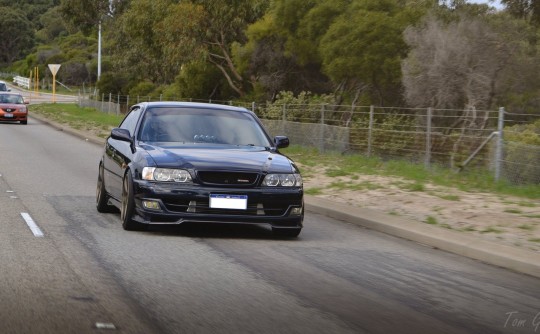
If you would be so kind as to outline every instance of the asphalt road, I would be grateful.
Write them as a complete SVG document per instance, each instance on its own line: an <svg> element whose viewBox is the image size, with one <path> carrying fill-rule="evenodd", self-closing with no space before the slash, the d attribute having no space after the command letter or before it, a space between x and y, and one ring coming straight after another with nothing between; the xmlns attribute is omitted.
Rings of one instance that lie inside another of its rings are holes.
<svg viewBox="0 0 540 334"><path fill-rule="evenodd" d="M297 240L274 239L269 229L263 226L209 225L193 225L157 228L147 232L127 232L122 230L118 214L99 214L95 209L95 188L100 147L30 119L28 125L0 124L0 333L396 333L540 333L540 280L377 232L308 212L305 221L305 229ZM26 221L20 213L28 213Z"/></svg>

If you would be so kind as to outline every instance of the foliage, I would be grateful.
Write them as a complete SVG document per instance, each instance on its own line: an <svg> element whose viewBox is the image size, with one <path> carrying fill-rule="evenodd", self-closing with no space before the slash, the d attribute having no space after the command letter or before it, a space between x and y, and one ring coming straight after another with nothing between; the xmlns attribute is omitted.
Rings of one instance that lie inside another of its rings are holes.
<svg viewBox="0 0 540 334"><path fill-rule="evenodd" d="M260 111L260 115L265 118L272 119L284 119L291 121L303 121L316 122L321 116L321 110L323 110L325 105L335 103L335 98L331 95L314 95L309 92L302 92L296 96L291 92L284 91L279 93L273 102L268 101L265 108ZM284 116L284 106L287 105L287 112Z"/></svg>
<svg viewBox="0 0 540 334"><path fill-rule="evenodd" d="M26 54L33 45L34 41L33 31L33 27L31 23L26 17L24 12L18 9L10 7L3 7L0 11L0 29L1 33L0 44L0 63L11 63L19 57Z"/></svg>
<svg viewBox="0 0 540 334"><path fill-rule="evenodd" d="M40 16L39 21L41 26L40 30L36 32L36 37L40 42L45 43L49 43L53 42L55 38L68 35L68 28L65 23L62 17L60 12L59 7L52 7L46 12Z"/></svg>

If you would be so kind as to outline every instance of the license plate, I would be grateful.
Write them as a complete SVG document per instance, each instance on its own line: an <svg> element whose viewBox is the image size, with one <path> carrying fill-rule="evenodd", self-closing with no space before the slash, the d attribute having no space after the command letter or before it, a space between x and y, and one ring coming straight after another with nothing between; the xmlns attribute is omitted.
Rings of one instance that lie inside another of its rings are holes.
<svg viewBox="0 0 540 334"><path fill-rule="evenodd" d="M13 114L4 114L4 117L7 118L13 118Z"/></svg>
<svg viewBox="0 0 540 334"><path fill-rule="evenodd" d="M230 209L234 209L247 210L247 195L239 195L217 194L210 194L210 208Z"/></svg>

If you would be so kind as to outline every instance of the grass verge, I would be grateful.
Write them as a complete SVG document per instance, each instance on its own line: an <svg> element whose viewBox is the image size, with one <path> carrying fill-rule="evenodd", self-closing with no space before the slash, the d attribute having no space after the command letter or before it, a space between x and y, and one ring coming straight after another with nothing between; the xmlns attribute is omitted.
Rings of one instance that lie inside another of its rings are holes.
<svg viewBox="0 0 540 334"><path fill-rule="evenodd" d="M436 166L428 170L422 165L399 160L385 161L375 157L367 157L360 155L347 155L329 152L321 153L316 149L293 145L288 148L282 150L282 152L303 166L303 175L311 175L310 170L325 170L329 176L354 176L360 174L391 176L400 177L411 181L408 187L410 191L423 191L425 184L429 183L441 186L457 188L464 191L477 191L516 196L531 199L540 199L540 185L533 185L517 186L503 181L495 182L492 176L484 170L470 170L460 173L456 173L449 169ZM102 113L92 108L82 108L74 104L58 104L46 104L30 105L30 112L38 114L57 122L66 124L71 127L82 130L93 131L97 136L105 138L110 132L111 128L118 126L124 116ZM348 188L347 186L339 184L333 186L340 188ZM369 188L370 185L363 184L359 188ZM458 200L455 198L447 198L451 200ZM312 192L317 194L317 189Z"/></svg>

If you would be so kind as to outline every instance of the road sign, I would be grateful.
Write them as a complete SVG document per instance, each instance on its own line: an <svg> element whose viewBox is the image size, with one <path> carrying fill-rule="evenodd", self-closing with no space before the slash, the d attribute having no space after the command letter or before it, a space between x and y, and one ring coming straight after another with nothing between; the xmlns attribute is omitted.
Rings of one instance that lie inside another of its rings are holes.
<svg viewBox="0 0 540 334"><path fill-rule="evenodd" d="M55 75L56 77L56 75L58 71L61 66L61 64L48 64L48 66L54 77Z"/></svg>
<svg viewBox="0 0 540 334"><path fill-rule="evenodd" d="M48 66L53 76L53 90L52 101L53 103L56 102L55 93L55 86L56 81L55 77L61 65L62 64L48 64Z"/></svg>

